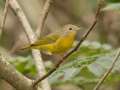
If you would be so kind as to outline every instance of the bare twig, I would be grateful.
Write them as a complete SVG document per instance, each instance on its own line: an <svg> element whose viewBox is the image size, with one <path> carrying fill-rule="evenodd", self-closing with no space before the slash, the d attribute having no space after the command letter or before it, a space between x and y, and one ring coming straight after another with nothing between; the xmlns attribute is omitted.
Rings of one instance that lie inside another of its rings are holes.
<svg viewBox="0 0 120 90"><path fill-rule="evenodd" d="M47 19L48 11L49 13L51 2L54 0L46 0L45 4L44 5L41 13L40 18L37 29L36 30L36 34L39 38L40 36L40 34L43 29L45 23L46 17ZM36 60L35 64L39 71L38 72L38 77L40 77L41 75L41 77L45 75L46 74L42 75L44 74L41 74L41 64L39 63L42 63L38 60ZM43 88L45 90L52 90L49 88L51 87L45 84L47 83L42 84L44 85Z"/></svg>
<svg viewBox="0 0 120 90"><path fill-rule="evenodd" d="M118 51L117 51L116 55L113 60L112 65L110 67L104 74L98 82L96 86L95 86L93 90L99 90L100 87L108 76L109 76L114 67L116 63L119 59L120 53L120 47Z"/></svg>
<svg viewBox="0 0 120 90"><path fill-rule="evenodd" d="M29 23L24 13L16 0L10 0L10 5L17 15L23 26L25 30L24 30L30 42L31 43L35 42L37 40L37 36L36 35L33 31L32 28ZM42 60L41 55L39 51L39 50L32 49L32 54L36 64L37 70L39 74L39 76L41 76L45 75L46 71L45 73L45 68ZM41 82L41 86L43 90L51 90L48 82L46 78L45 80Z"/></svg>
<svg viewBox="0 0 120 90"><path fill-rule="evenodd" d="M31 87L32 83L32 80L29 79L23 75L19 72L7 62L7 59L6 61L4 56L3 58L3 55L0 54L0 78L6 81L10 84L15 88L18 90L33 90L33 87Z"/></svg>
<svg viewBox="0 0 120 90"><path fill-rule="evenodd" d="M40 34L43 29L45 21L47 17L48 13L50 9L50 6L53 0L46 0L46 1L43 8L41 13L40 18L38 25L38 27L36 31L36 33L39 37L40 35Z"/></svg>
<svg viewBox="0 0 120 90"><path fill-rule="evenodd" d="M56 68L60 68L59 67L65 60L65 59L78 49L82 43L87 37L91 31L92 31L96 24L98 20L98 16L99 16L102 4L101 0L98 6L98 9L96 13L95 19L93 23L88 30L83 36L82 38L76 46L75 48L74 48L64 56L63 57L60 61L59 59L59 61L54 68L45 75L44 76L39 78L35 81L33 85L34 87L41 81L48 77L54 72L58 69Z"/></svg>
<svg viewBox="0 0 120 90"><path fill-rule="evenodd" d="M5 7L3 12L3 16L1 24L1 25L0 29L1 27L0 35L0 37L4 29L6 19L8 12L9 4L9 0L6 0Z"/></svg>

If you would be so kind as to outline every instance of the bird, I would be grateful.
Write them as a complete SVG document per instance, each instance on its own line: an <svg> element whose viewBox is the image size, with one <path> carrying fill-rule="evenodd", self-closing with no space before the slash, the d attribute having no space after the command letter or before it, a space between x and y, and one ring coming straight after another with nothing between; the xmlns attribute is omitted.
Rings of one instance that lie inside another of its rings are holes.
<svg viewBox="0 0 120 90"><path fill-rule="evenodd" d="M64 25L62 29L63 29L63 31L61 34L60 32L58 33L59 32L49 34L39 39L33 43L25 46L26 47L21 48L21 50L32 49L37 49L46 53L47 54L51 55L54 54L63 54L69 50L73 47L73 44L75 40L76 34L77 36L77 31L80 30L80 27L70 24L66 24L68 25Z"/></svg>

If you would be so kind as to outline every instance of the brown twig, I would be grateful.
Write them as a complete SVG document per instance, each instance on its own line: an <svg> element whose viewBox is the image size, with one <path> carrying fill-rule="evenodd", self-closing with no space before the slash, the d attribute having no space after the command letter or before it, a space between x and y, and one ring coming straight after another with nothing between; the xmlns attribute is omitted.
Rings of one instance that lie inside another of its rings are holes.
<svg viewBox="0 0 120 90"><path fill-rule="evenodd" d="M97 11L95 15L95 19L93 23L88 30L83 36L82 38L76 46L75 48L74 48L64 56L63 57L60 61L59 59L59 61L54 68L45 75L43 77L39 78L38 79L34 81L33 86L34 87L41 81L48 77L54 72L58 69L56 68L60 68L58 67L65 61L68 56L69 56L79 48L82 43L87 37L89 34L93 29L97 23L99 14L100 14L101 6L102 6L102 2L100 0Z"/></svg>
<svg viewBox="0 0 120 90"><path fill-rule="evenodd" d="M4 29L6 18L8 13L9 1L10 0L6 0L4 9L3 14L3 16L1 24L1 30L0 35L1 35Z"/></svg>
<svg viewBox="0 0 120 90"><path fill-rule="evenodd" d="M111 66L110 67L104 74L98 82L96 86L95 86L93 90L99 90L100 87L108 76L109 76L114 67L116 63L119 59L120 53L120 47L118 51L119 52L117 52L115 57L114 58Z"/></svg>
<svg viewBox="0 0 120 90"><path fill-rule="evenodd" d="M51 4L53 0L46 0L46 1L41 12L40 18L37 29L36 30L36 34L38 37L39 39L40 35L41 31L42 31L47 17L50 9ZM37 61L36 59L35 64L38 70L38 76L43 76L46 74L42 75L44 74L41 74L41 64L39 63L41 63L38 59ZM45 90L51 90L50 86L45 82L43 82L42 88Z"/></svg>
<svg viewBox="0 0 120 90"><path fill-rule="evenodd" d="M46 1L43 8L41 13L38 27L36 31L36 33L39 37L41 32L43 30L44 24L48 15L48 13L50 9L51 3L54 1L52 0L46 0Z"/></svg>

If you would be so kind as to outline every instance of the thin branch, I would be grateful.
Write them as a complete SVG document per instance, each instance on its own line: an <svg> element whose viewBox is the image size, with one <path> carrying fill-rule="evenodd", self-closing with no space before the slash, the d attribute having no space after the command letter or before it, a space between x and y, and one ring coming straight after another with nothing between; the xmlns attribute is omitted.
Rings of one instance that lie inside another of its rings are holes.
<svg viewBox="0 0 120 90"><path fill-rule="evenodd" d="M93 90L99 90L100 87L108 76L109 76L114 67L116 63L119 59L120 53L120 47L119 49L116 54L116 55L113 60L112 64L108 70L106 71L97 84L94 88Z"/></svg>
<svg viewBox="0 0 120 90"><path fill-rule="evenodd" d="M37 40L37 36L36 35L33 31L32 28L29 23L23 11L20 6L16 0L10 0L10 5L18 17L22 24L25 30L24 30L30 42L31 43L35 42ZM39 76L41 76L45 75L46 72L45 69L41 56L40 52L39 51L39 50L32 49L32 54L36 64L37 70L39 74ZM48 82L46 78L45 80L41 82L41 86L43 90L51 90Z"/></svg>
<svg viewBox="0 0 120 90"><path fill-rule="evenodd" d="M29 79L16 70L13 66L12 68L12 64L11 66L7 61L6 59L5 61L5 57L2 57L4 56L0 54L0 78L6 81L10 84L15 88L18 90L33 90L33 87L31 87L32 83L32 80Z"/></svg>
<svg viewBox="0 0 120 90"><path fill-rule="evenodd" d="M34 87L40 82L51 75L51 74L57 70L61 64L65 61L68 56L69 56L79 48L82 43L87 37L94 28L97 23L99 14L100 14L101 6L102 6L102 2L100 0L98 7L95 17L95 19L93 23L88 30L83 36L82 38L76 46L75 48L74 48L64 56L63 57L60 61L59 59L59 61L54 68L45 75L42 77L41 77L34 81L33 87Z"/></svg>
<svg viewBox="0 0 120 90"><path fill-rule="evenodd" d="M43 7L42 11L40 15L40 18L37 29L36 30L36 34L39 38L40 36L40 34L43 29L45 22L49 12L51 4L53 0L46 0L46 1ZM38 69L38 77L41 76L41 77L45 75L44 73L44 75L42 74L41 73L41 64L39 63L41 63L38 59L37 61L36 59L35 64ZM50 86L46 83L42 84L45 85L41 87L45 90L51 90Z"/></svg>
<svg viewBox="0 0 120 90"><path fill-rule="evenodd" d="M1 27L0 36L1 36L4 29L5 23L7 17L9 5L9 0L6 0L4 9L3 14L2 23L1 21L1 26L0 29Z"/></svg>
<svg viewBox="0 0 120 90"><path fill-rule="evenodd" d="M43 29L46 19L48 15L48 13L50 9L51 3L54 1L52 0L46 0L46 1L42 10L41 14L40 15L40 19L38 25L38 29L37 27L36 33L38 36L39 37L41 32Z"/></svg>

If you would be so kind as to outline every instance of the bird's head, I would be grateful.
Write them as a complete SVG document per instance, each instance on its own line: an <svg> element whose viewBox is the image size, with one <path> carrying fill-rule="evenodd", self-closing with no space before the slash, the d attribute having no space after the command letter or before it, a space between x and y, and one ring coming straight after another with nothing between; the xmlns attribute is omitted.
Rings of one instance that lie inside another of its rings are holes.
<svg viewBox="0 0 120 90"><path fill-rule="evenodd" d="M76 36L78 31L82 28L79 27L71 24L68 24L64 26L63 29L65 31L64 35L67 36Z"/></svg>
<svg viewBox="0 0 120 90"><path fill-rule="evenodd" d="M70 24L68 24L64 26L64 31L76 31L80 30L80 27Z"/></svg>

